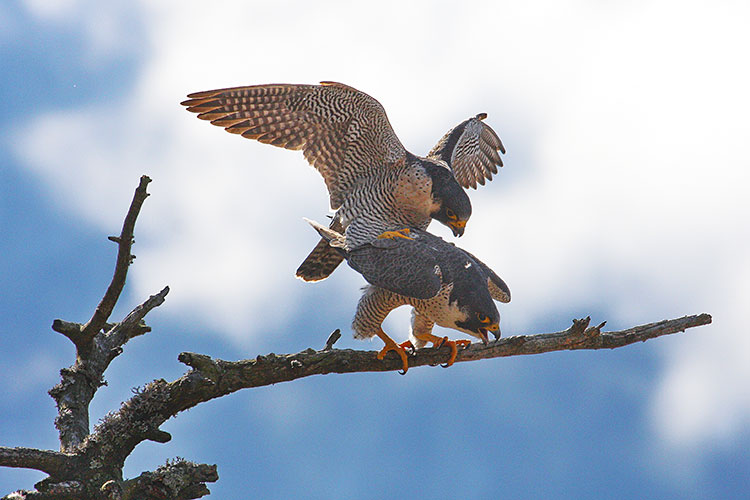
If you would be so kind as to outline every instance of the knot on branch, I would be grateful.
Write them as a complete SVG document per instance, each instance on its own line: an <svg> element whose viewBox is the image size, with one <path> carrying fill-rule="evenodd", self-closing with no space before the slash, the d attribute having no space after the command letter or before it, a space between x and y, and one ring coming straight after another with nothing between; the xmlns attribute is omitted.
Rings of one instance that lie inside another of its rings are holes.
<svg viewBox="0 0 750 500"><path fill-rule="evenodd" d="M84 343L85 336L82 331L83 327L80 323L70 322L59 319L54 319L52 326L53 331L60 333L67 337L72 343L78 347Z"/></svg>
<svg viewBox="0 0 750 500"><path fill-rule="evenodd" d="M570 349L588 342L601 335L601 329L606 325L606 320L598 325L590 327L589 325L591 320L590 315L582 319L573 319L573 324L565 333L563 345Z"/></svg>
<svg viewBox="0 0 750 500"><path fill-rule="evenodd" d="M571 327L567 331L567 335L571 337L580 337L589 325L591 319L589 315L585 318L581 319L573 319L573 323Z"/></svg>
<svg viewBox="0 0 750 500"><path fill-rule="evenodd" d="M148 440L163 444L169 442L172 438L171 434L165 431L161 430L157 428L146 432L144 437Z"/></svg>
<svg viewBox="0 0 750 500"><path fill-rule="evenodd" d="M215 384L219 382L223 370L219 364L210 357L206 355L188 352L183 352L178 355L178 361L189 366L206 379Z"/></svg>

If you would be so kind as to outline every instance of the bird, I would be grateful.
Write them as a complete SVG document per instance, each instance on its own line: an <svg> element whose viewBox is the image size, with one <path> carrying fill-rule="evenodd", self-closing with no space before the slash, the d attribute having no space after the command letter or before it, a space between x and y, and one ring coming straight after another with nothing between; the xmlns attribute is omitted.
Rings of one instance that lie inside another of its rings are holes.
<svg viewBox="0 0 750 500"><path fill-rule="evenodd" d="M405 149L393 130L382 105L369 95L342 83L323 81L320 85L302 84L271 84L219 89L192 93L181 104L200 118L235 134L267 144L292 150L302 150L307 161L322 175L328 190L331 209L335 211L330 226L333 231L344 234L352 248L368 243L382 233L395 228L410 227L425 230L433 218L449 227L455 236L462 236L473 207L464 189L484 185L503 164L499 153L505 154L505 148L494 130L483 122L487 115L482 113L463 121L444 135L426 157L416 156ZM319 281L329 276L344 259L322 239L295 272L303 281Z"/></svg>
<svg viewBox="0 0 750 500"><path fill-rule="evenodd" d="M469 340L452 340L434 335L432 331L435 324L461 331L479 339L485 344L489 343L488 333L492 333L495 339L500 338L499 313L493 300L510 303L511 295L507 284L485 264L470 253L426 231L407 227L399 230L385 232L369 243L353 249L348 246L345 236L311 220L305 219L329 245L346 260L349 266L361 274L369 284L364 287L352 324L355 338L379 337L386 344L376 357L382 360L389 351L395 351L401 358L403 375L408 371L407 350L423 348L430 341L434 347L448 346L452 351L446 366L451 366L456 358L458 347L471 344ZM403 305L413 306L410 336L408 341L398 344L382 330L382 322L392 310Z"/></svg>

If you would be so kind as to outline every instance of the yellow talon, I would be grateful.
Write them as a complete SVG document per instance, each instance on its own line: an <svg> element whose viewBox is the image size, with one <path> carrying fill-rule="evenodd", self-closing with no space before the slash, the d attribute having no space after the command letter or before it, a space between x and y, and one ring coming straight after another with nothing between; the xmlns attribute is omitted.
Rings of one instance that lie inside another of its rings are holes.
<svg viewBox="0 0 750 500"><path fill-rule="evenodd" d="M449 337L438 337L432 334L422 334L416 337L424 341L428 341L432 343L434 348L439 348L446 344L451 350L451 354L447 363L442 367L448 367L454 364L457 355L458 345L465 347L471 344L471 341L463 339L454 341L447 338Z"/></svg>
<svg viewBox="0 0 750 500"><path fill-rule="evenodd" d="M394 231L387 231L379 235L377 239L390 239L401 238L408 239L410 240L414 238L407 236L410 232L410 228L405 228L400 230Z"/></svg>
<svg viewBox="0 0 750 500"><path fill-rule="evenodd" d="M408 371L408 363L406 351L404 347L398 344L392 339L381 329L376 334L384 341L385 345L377 355L378 359L382 360L389 351L394 351L402 358L403 368L402 375Z"/></svg>
<svg viewBox="0 0 750 500"><path fill-rule="evenodd" d="M398 345L403 348L407 351L410 351L412 354L416 350L414 344L409 340L406 341L399 344Z"/></svg>

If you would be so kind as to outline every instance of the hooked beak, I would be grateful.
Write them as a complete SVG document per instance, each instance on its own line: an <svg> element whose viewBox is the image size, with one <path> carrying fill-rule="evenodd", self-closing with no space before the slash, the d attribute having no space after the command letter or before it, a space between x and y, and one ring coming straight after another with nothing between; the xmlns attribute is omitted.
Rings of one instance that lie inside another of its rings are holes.
<svg viewBox="0 0 750 500"><path fill-rule="evenodd" d="M494 323L488 327L488 329L493 335L495 339L496 340L500 338L501 336L501 332L499 327L499 323Z"/></svg>
<svg viewBox="0 0 750 500"><path fill-rule="evenodd" d="M479 328L478 332L482 341L484 345L487 345L489 341L488 336L488 332L492 333L494 337L494 340L498 340L501 336L499 325L498 323L494 323L486 328Z"/></svg>
<svg viewBox="0 0 750 500"><path fill-rule="evenodd" d="M463 235L467 221L463 220L464 221L460 221L452 221L448 223L448 224L452 231L455 236L459 237Z"/></svg>

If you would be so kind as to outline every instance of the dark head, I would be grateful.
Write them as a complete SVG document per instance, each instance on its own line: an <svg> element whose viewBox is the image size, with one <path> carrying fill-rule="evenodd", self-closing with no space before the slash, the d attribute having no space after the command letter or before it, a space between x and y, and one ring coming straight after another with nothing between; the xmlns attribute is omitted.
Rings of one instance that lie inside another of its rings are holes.
<svg viewBox="0 0 750 500"><path fill-rule="evenodd" d="M491 332L496 340L500 335L500 330L499 326L500 316L498 311L493 301L486 288L484 289L475 289L470 292L457 296L457 305L460 311L465 315L465 319L455 321L455 328L480 339L484 344L488 344L488 333Z"/></svg>
<svg viewBox="0 0 750 500"><path fill-rule="evenodd" d="M423 164L432 181L432 188L433 210L429 215L434 219L444 224L450 228L455 236L463 235L466 224L471 215L472 209L469 198L464 189L459 185L451 171L447 168L437 163L433 163L428 160L423 160Z"/></svg>

